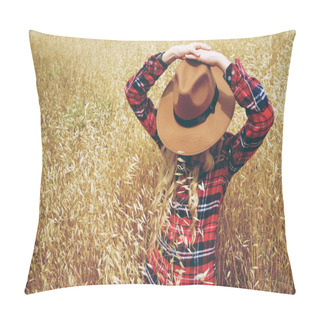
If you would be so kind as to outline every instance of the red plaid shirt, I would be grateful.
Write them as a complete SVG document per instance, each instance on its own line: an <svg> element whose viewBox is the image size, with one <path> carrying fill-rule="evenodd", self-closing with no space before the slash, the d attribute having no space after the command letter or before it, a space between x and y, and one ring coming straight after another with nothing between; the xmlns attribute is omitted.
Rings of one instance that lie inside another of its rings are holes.
<svg viewBox="0 0 320 320"><path fill-rule="evenodd" d="M188 190L180 185L177 191L177 201L171 204L170 225L168 234L157 239L161 249L155 248L152 252L148 251L143 278L144 283L149 284L178 285L203 284L211 285L216 284L215 275L215 241L219 210L229 182L233 175L251 158L263 141L274 121L274 114L272 106L260 82L246 73L239 59L235 58L235 63L231 63L227 68L223 76L230 87L238 104L245 109L247 120L239 132L235 135L229 132L224 133L224 140L219 159L214 154L215 166L211 172L202 172L199 178L200 182L198 191L199 203L197 208L198 216L196 223L196 240L193 248L186 245L184 241L191 242L191 225L192 221L188 206ZM160 148L162 144L156 128L156 118L157 110L147 94L150 88L166 69L168 67L163 61L158 59L158 53L149 57L140 70L128 80L125 86L125 93L128 101L137 118ZM181 169L183 174L188 174Z"/></svg>

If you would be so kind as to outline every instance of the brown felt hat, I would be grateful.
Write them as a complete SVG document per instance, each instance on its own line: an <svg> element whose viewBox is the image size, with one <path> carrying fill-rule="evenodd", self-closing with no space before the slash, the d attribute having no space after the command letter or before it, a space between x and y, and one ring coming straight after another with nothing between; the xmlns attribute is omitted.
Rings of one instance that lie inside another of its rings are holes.
<svg viewBox="0 0 320 320"><path fill-rule="evenodd" d="M222 136L227 129L231 121L234 112L235 104L234 96L229 86L223 77L223 72L218 66L212 67L192 59L181 60L174 76L168 84L162 95L157 112L156 120L158 133L161 140L166 147L175 153L183 155L191 155L198 154L208 149L216 143Z"/></svg>

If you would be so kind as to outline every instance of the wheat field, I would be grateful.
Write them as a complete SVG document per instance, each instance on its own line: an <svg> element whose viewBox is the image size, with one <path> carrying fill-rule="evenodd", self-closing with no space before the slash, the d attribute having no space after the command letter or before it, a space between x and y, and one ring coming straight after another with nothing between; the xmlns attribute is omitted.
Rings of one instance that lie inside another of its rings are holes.
<svg viewBox="0 0 320 320"><path fill-rule="evenodd" d="M157 181L158 168L161 155L156 145L136 118L125 98L124 87L129 78L139 70L150 55L166 50L173 45L199 41L209 44L213 50L223 53L230 61L239 58L248 74L258 79L264 88L274 108L275 122L262 145L251 159L230 181L219 215L219 225L216 251L217 285L293 294L295 290L286 245L284 209L282 192L281 161L283 120L286 88L293 40L295 35L294 31L257 38L223 40L157 41L132 41L98 40L52 36L30 30L30 39L35 70L41 115L42 159L42 171L38 229L25 294L73 286L107 284L143 284L142 275L150 233L151 205ZM175 61L157 81L148 94L156 106L166 85L173 75L179 62ZM236 133L246 121L245 111L237 104L234 116L228 131Z"/></svg>

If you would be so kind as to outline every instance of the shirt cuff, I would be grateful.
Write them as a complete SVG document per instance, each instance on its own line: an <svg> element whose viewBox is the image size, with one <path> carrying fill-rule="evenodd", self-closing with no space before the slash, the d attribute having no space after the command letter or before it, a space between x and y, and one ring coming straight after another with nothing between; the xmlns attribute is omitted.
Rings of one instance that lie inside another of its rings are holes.
<svg viewBox="0 0 320 320"><path fill-rule="evenodd" d="M159 52L156 56L156 57L161 64L164 68L167 68L169 65L164 62L163 63L162 56L165 52Z"/></svg>
<svg viewBox="0 0 320 320"><path fill-rule="evenodd" d="M232 61L226 69L226 71L224 75L223 76L226 81L230 87L231 85L232 73L231 75L233 64Z"/></svg>

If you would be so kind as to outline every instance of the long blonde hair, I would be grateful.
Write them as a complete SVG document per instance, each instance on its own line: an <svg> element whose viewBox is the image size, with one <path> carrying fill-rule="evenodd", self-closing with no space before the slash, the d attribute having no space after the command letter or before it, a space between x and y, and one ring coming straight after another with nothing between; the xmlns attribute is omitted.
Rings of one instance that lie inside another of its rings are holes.
<svg viewBox="0 0 320 320"><path fill-rule="evenodd" d="M192 238L192 244L193 246L196 236L196 229L195 225L197 218L197 208L199 201L198 194L199 176L201 172L208 172L214 169L215 163L213 154L217 154L219 159L223 142L223 136L217 143L210 148L199 154L191 156L185 156L179 155L167 149L164 145L161 147L162 159L159 172L158 184L155 190L155 197L151 206L151 212L153 215L151 223L151 238L149 244L149 250L152 250L155 246L157 235L161 236L161 227L165 225L166 227L166 233L168 232L171 207L176 197L176 192L180 183L188 192L189 196L188 203L189 210L192 218L191 230ZM190 173L182 180L183 172ZM190 168L187 172L186 163L188 163ZM190 185L183 185L188 183L190 181Z"/></svg>

